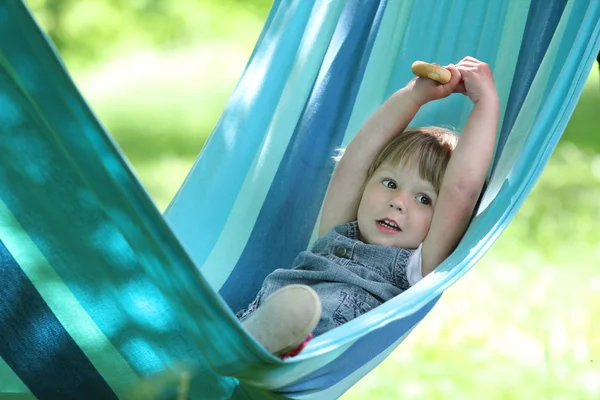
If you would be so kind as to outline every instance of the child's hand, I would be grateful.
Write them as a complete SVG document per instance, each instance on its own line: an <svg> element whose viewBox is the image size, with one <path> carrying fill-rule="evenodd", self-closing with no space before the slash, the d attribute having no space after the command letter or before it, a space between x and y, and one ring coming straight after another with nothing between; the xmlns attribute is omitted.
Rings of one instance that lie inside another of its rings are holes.
<svg viewBox="0 0 600 400"><path fill-rule="evenodd" d="M458 90L461 79L461 74L453 64L444 67L451 73L451 78L449 82L445 84L442 84L428 78L417 77L410 81L405 88L418 106L421 106L431 101L444 98L455 92L463 92Z"/></svg>
<svg viewBox="0 0 600 400"><path fill-rule="evenodd" d="M455 66L462 76L462 80L457 87L455 91L463 93L468 96L473 103L477 104L480 100L485 99L496 101L498 97L492 73L490 68L487 64L472 57L466 57Z"/></svg>

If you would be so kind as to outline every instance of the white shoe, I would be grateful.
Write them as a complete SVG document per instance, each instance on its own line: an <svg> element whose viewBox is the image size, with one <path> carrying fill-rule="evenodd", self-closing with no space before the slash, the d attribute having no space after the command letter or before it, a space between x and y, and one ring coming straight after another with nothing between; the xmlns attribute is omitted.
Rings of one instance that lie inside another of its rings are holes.
<svg viewBox="0 0 600 400"><path fill-rule="evenodd" d="M296 284L283 287L266 299L263 304L246 319L242 323L245 329L269 352L276 355L285 354L303 344L319 322L321 314L321 302L316 292L308 286Z"/></svg>

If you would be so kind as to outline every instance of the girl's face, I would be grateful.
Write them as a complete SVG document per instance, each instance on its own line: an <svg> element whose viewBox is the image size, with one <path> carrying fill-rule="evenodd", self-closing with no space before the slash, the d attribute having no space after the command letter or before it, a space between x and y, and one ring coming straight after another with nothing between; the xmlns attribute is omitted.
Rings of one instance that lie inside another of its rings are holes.
<svg viewBox="0 0 600 400"><path fill-rule="evenodd" d="M407 165L392 165L388 163L383 163L366 183L358 209L358 223L361 240L365 243L406 248L417 248L424 240L430 227L437 198L437 194L432 184L420 177L417 166Z"/></svg>

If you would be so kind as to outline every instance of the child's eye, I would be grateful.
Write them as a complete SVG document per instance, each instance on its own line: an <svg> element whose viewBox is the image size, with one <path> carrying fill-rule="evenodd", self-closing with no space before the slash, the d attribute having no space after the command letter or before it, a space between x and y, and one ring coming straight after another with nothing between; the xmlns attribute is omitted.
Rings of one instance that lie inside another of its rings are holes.
<svg viewBox="0 0 600 400"><path fill-rule="evenodd" d="M416 198L419 203L426 205L430 205L432 204L431 200L428 196L424 195L418 195Z"/></svg>
<svg viewBox="0 0 600 400"><path fill-rule="evenodd" d="M390 179L386 179L382 180L383 185L387 187L388 188L392 189L396 189L397 187L396 182Z"/></svg>

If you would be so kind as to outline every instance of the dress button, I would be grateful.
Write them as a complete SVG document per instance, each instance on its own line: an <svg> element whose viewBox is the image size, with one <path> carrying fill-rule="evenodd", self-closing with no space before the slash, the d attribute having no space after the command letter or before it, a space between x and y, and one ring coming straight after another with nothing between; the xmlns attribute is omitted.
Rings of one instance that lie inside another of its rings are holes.
<svg viewBox="0 0 600 400"><path fill-rule="evenodd" d="M347 253L347 249L346 248L342 246L338 246L337 248L336 246L335 252L336 256L340 257L344 257Z"/></svg>

